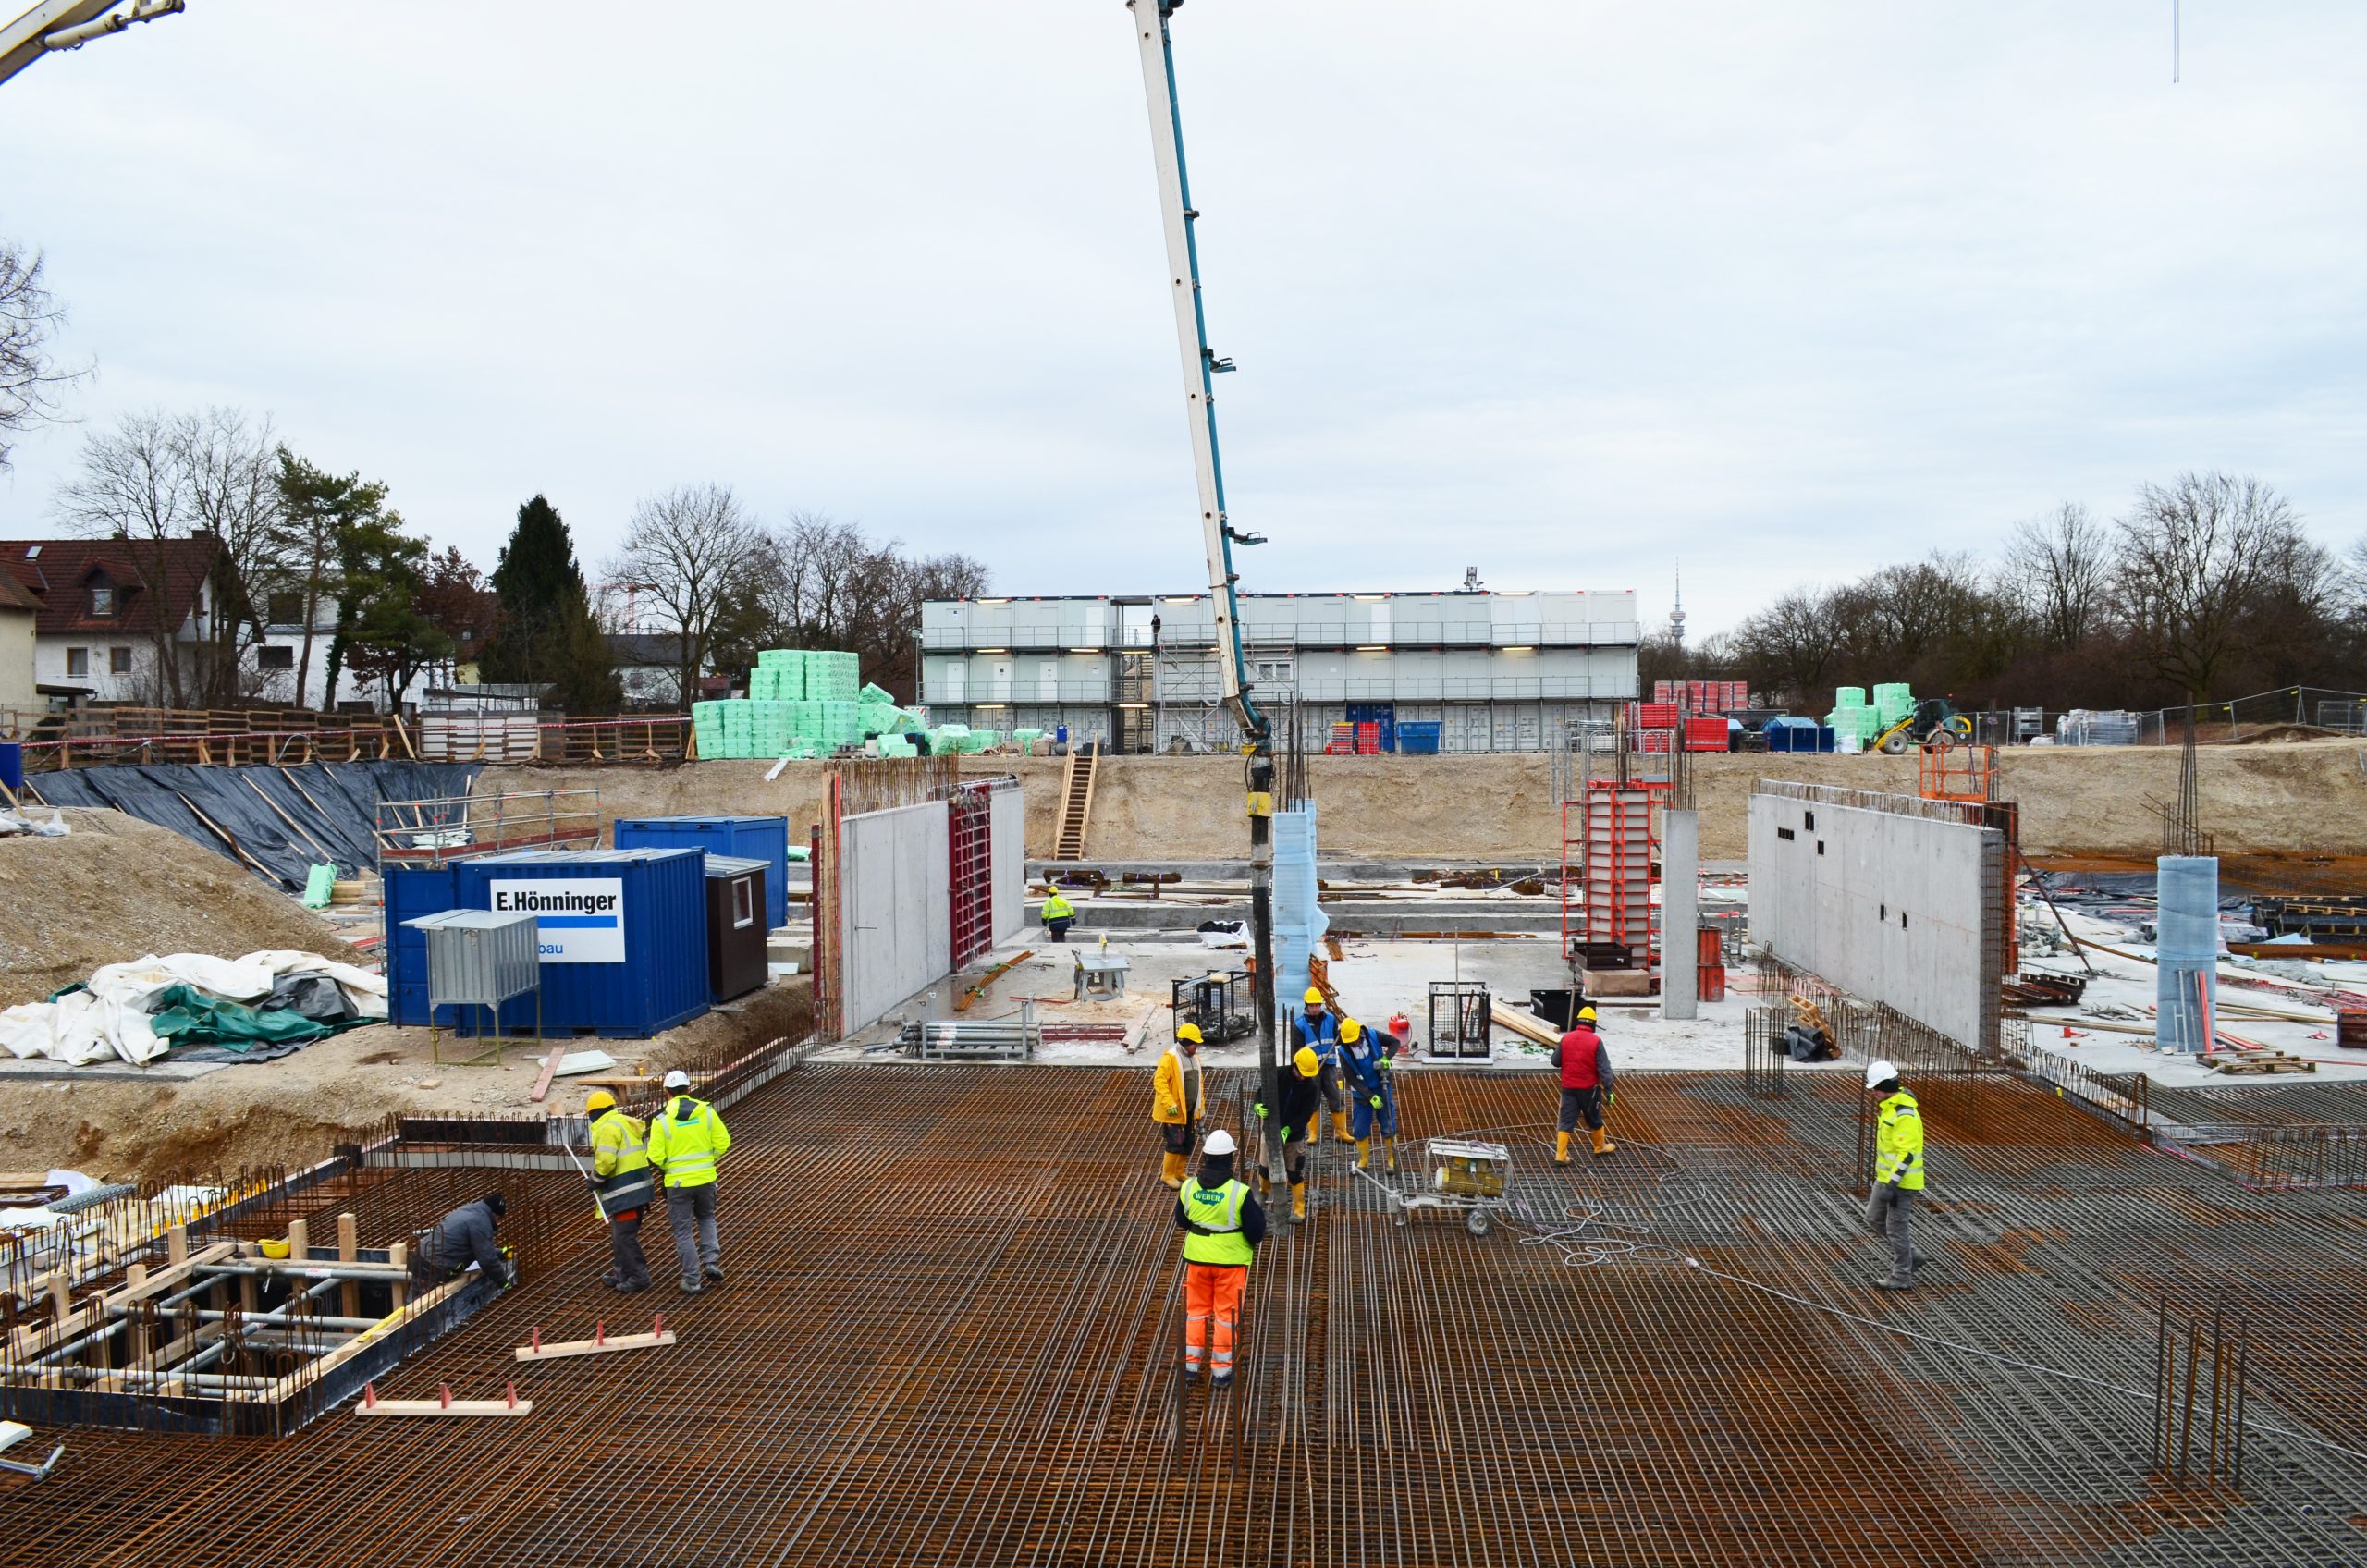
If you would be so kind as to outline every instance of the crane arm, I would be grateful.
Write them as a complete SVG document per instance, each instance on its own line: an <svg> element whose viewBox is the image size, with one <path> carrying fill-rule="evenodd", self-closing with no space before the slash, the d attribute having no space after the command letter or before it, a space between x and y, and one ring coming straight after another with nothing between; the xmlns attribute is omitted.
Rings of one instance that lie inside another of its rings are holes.
<svg viewBox="0 0 2367 1568"><path fill-rule="evenodd" d="M5 82L47 53L76 48L92 40L185 10L185 0L131 0L129 9L119 9L125 0L43 0L0 28L0 82Z"/></svg>
<svg viewBox="0 0 2367 1568"><path fill-rule="evenodd" d="M1127 0L1138 36L1171 277L1171 289L1187 399L1187 409L1224 700L1247 741L1255 746L1267 739L1269 722L1248 694L1231 546L1262 542L1257 535L1235 532L1227 521L1212 395L1213 375L1234 368L1208 347L1194 226L1198 214L1191 205L1176 93L1169 18L1184 0Z"/></svg>

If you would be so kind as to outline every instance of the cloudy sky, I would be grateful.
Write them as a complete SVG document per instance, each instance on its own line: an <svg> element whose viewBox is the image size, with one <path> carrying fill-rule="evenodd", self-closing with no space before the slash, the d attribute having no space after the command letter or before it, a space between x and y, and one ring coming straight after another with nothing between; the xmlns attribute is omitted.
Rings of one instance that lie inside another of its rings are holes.
<svg viewBox="0 0 2367 1568"><path fill-rule="evenodd" d="M1242 369L1218 385L1233 518L1274 539L1242 563L1250 589L1445 588L1474 565L1493 586L1634 587L1657 619L1680 558L1695 631L1724 626L1773 590L1940 547L1991 547L2012 521L2067 498L2115 512L2140 481L2215 465L2271 477L2333 544L2367 533L2367 8L2349 0L2185 0L2183 82L2171 85L2171 0L1191 0L1175 22L1213 344ZM709 5L190 0L188 13L41 63L0 89L0 232L42 248L72 318L65 348L97 372L0 481L0 535L55 532L51 497L88 431L131 409L229 403L264 413L315 461L386 479L407 518L490 565L521 498L547 492L596 565L638 496L682 481L726 481L767 517L812 508L988 561L1002 593L1186 591L1202 574L1141 82L1120 0L722 0Z"/></svg>

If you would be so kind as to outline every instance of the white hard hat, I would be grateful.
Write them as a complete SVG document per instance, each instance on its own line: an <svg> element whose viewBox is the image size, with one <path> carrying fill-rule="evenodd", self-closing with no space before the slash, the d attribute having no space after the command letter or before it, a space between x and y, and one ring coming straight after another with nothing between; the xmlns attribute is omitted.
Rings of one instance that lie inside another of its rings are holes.
<svg viewBox="0 0 2367 1568"><path fill-rule="evenodd" d="M667 1072L663 1080L663 1087L668 1090L687 1090L691 1085L691 1079L684 1070L676 1069Z"/></svg>
<svg viewBox="0 0 2367 1568"><path fill-rule="evenodd" d="M1220 1156L1233 1154L1237 1148L1234 1140L1229 1132L1220 1129L1209 1134L1204 1145L1204 1152L1209 1155Z"/></svg>
<svg viewBox="0 0 2367 1568"><path fill-rule="evenodd" d="M1878 1059L1868 1065L1864 1085L1869 1089L1876 1088L1883 1083L1898 1079L1898 1070L1890 1060Z"/></svg>

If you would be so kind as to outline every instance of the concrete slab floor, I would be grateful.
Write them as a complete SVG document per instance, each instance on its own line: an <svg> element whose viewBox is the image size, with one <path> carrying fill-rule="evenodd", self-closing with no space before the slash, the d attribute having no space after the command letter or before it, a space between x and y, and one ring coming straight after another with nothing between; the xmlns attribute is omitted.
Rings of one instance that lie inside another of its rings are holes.
<svg viewBox="0 0 2367 1568"><path fill-rule="evenodd" d="M1024 949L1034 955L1000 977L963 1016L983 1020L1016 1018L1022 997L1035 998L1038 1022L1134 1025L1153 1009L1157 1014L1139 1050L1130 1053L1119 1043L1049 1044L1036 1060L1058 1065L1152 1064L1170 1039L1167 1007L1171 981L1238 965L1241 952L1173 942L1111 938L1106 949L1130 961L1128 995L1113 1003L1074 1003L1072 953L1098 947L1047 945L1036 939L1008 944L953 981L910 999L843 1045L817 1054L817 1060L878 1060L868 1048L891 1041L903 1019L954 1017L952 1003L984 971ZM1427 1041L1429 986L1459 978L1487 984L1491 995L1525 1011L1531 988L1565 988L1569 974L1550 937L1464 942L1355 939L1343 943L1343 957L1331 965L1331 978L1354 1016L1378 1027L1401 1010L1414 1022L1416 1041ZM1697 1020L1672 1023L1659 1018L1657 1006L1603 1005L1600 1017L1621 1070L1739 1068L1745 1000L1732 994L1723 1002L1703 1004ZM1497 1030L1494 1067L1502 1070L1542 1069L1545 1052L1508 1030ZM1247 1065L1256 1060L1253 1047L1238 1043L1202 1053L1211 1066Z"/></svg>

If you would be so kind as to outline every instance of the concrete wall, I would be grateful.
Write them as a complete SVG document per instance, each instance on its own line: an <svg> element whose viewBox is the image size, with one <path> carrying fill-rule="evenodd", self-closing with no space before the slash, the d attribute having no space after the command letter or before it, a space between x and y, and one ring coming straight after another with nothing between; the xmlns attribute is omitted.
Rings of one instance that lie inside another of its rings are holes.
<svg viewBox="0 0 2367 1568"><path fill-rule="evenodd" d="M1017 936L1024 925L1026 802L1024 789L1006 789L992 795L990 823L993 939L999 944Z"/></svg>
<svg viewBox="0 0 2367 1568"><path fill-rule="evenodd" d="M840 978L844 1032L852 1034L950 972L950 827L947 805L940 802L847 817L841 826L840 876Z"/></svg>
<svg viewBox="0 0 2367 1568"><path fill-rule="evenodd" d="M1982 1050L1994 1046L1998 1012L1996 906L2004 846L2001 832L1955 821L1757 793L1749 802L1749 935L1782 960L1868 1000L1879 1001L1968 1047Z"/></svg>

